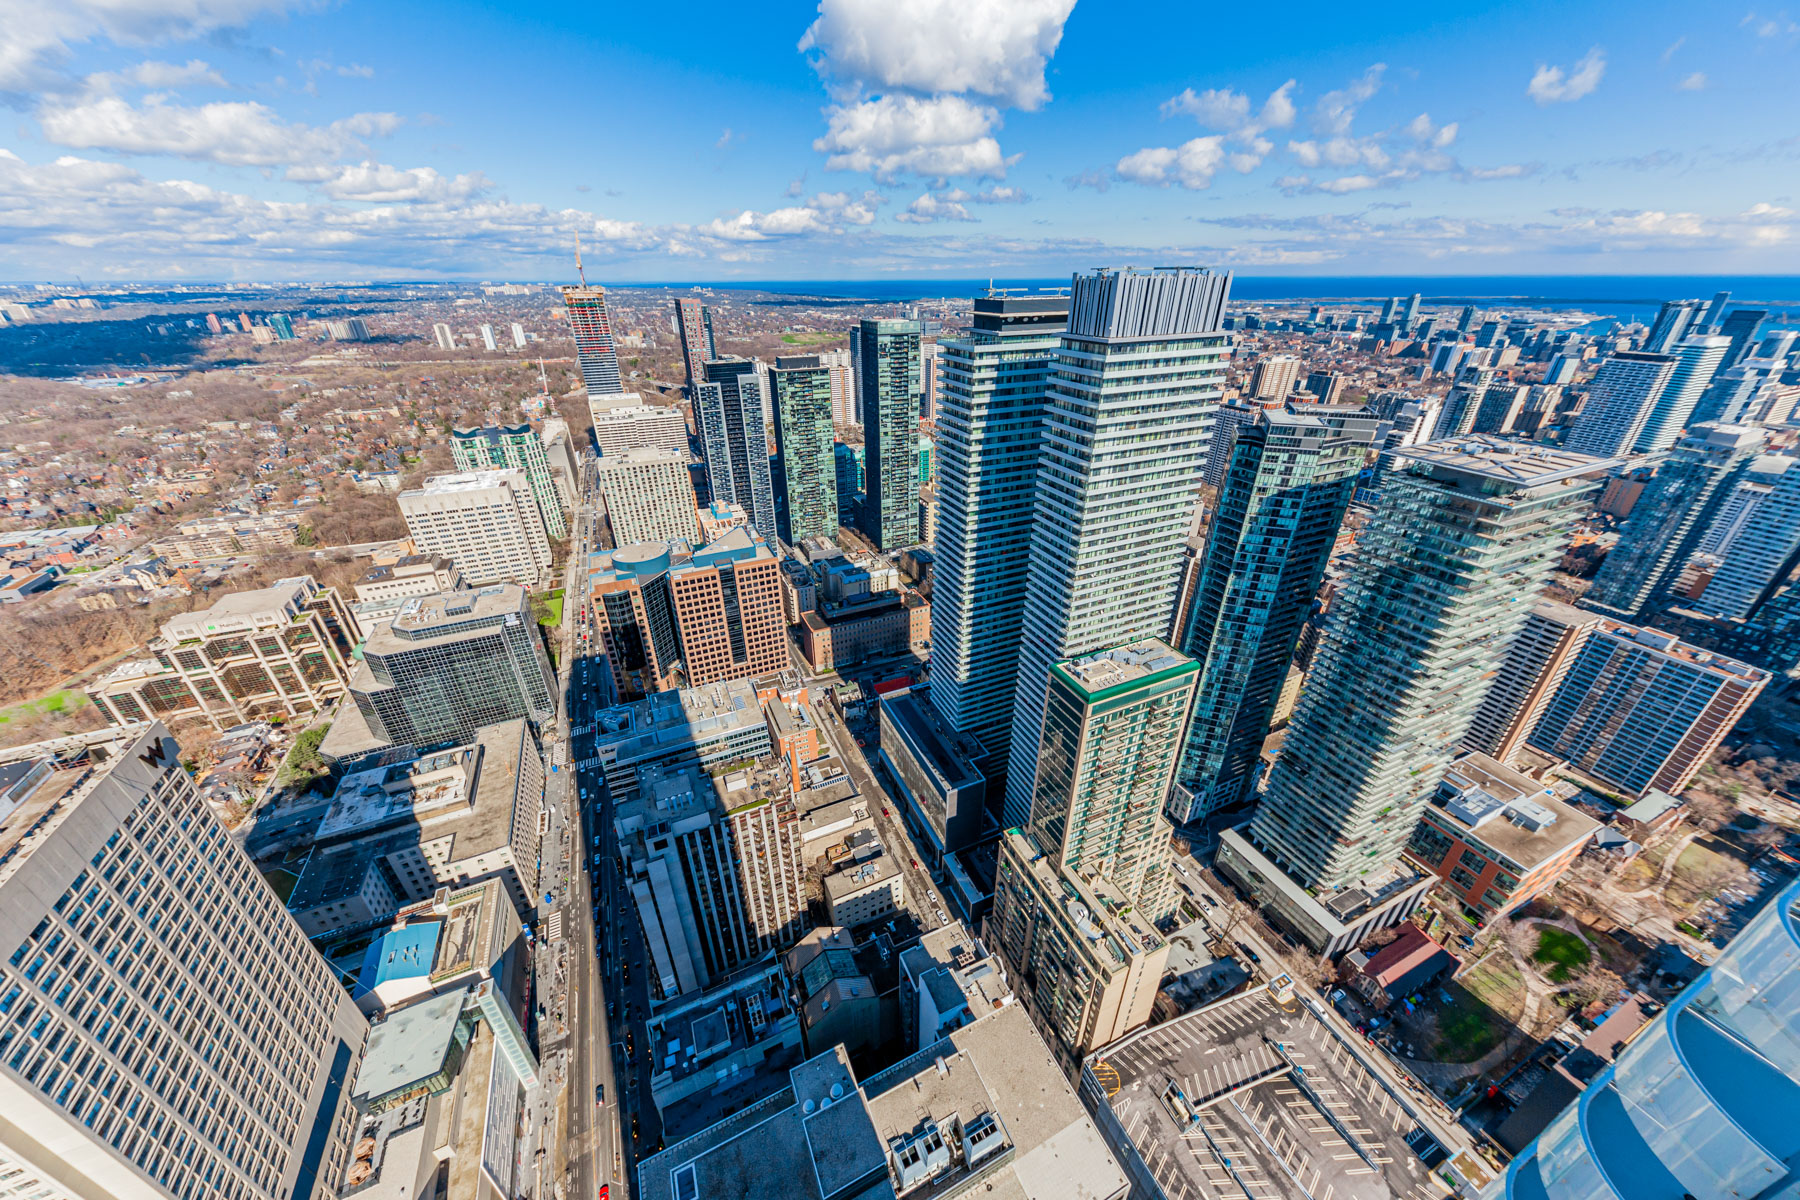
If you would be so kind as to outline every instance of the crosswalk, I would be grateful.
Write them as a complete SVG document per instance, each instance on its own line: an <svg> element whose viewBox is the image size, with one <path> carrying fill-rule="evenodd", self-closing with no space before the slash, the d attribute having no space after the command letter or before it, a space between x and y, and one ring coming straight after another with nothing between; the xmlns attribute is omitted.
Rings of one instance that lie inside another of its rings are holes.
<svg viewBox="0 0 1800 1200"><path fill-rule="evenodd" d="M549 942L554 943L561 940L563 933L563 914L560 908L552 911L548 919L547 938Z"/></svg>

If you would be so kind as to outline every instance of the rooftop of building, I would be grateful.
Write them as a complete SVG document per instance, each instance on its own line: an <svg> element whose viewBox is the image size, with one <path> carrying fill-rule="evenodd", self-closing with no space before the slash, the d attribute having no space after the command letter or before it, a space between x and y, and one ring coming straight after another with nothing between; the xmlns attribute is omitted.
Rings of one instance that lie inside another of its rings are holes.
<svg viewBox="0 0 1800 1200"><path fill-rule="evenodd" d="M449 811L468 809L474 802L469 788L481 767L477 744L430 753L407 761L346 775L340 782L327 813L315 835L321 841L350 836L410 819L423 824Z"/></svg>
<svg viewBox="0 0 1800 1200"><path fill-rule="evenodd" d="M1447 770L1433 798L1433 818L1446 820L1458 833L1494 851L1522 869L1529 870L1589 838L1601 823L1565 802L1552 787L1485 754L1473 751L1457 759Z"/></svg>
<svg viewBox="0 0 1800 1200"><path fill-rule="evenodd" d="M607 472L627 467L649 464L674 463L685 466L689 458L685 452L645 447L633 447L614 454L601 455L596 461L596 470Z"/></svg>
<svg viewBox="0 0 1800 1200"><path fill-rule="evenodd" d="M0 760L16 774L0 797L0 885L10 878L38 848L47 843L66 819L110 776L111 769L145 736L167 737L167 731L157 724L135 724L0 750Z"/></svg>
<svg viewBox="0 0 1800 1200"><path fill-rule="evenodd" d="M406 578L454 569L452 561L446 557L420 554L413 554L400 557L390 564L374 566L358 581L363 584L374 584L397 578Z"/></svg>
<svg viewBox="0 0 1800 1200"><path fill-rule="evenodd" d="M917 689L904 688L884 693L880 699L881 707L908 741L919 750L922 763L948 788L968 788L982 782L984 777L973 762L985 752L973 737L955 732L944 725L931 705L924 702Z"/></svg>
<svg viewBox="0 0 1800 1200"><path fill-rule="evenodd" d="M1769 672L1736 659L1683 642L1677 637L1652 628L1634 625L1604 617L1598 623L1600 631L1617 639L1648 650L1664 657L1714 674L1731 676L1748 683L1766 683L1771 677Z"/></svg>
<svg viewBox="0 0 1800 1200"><path fill-rule="evenodd" d="M808 1060L790 1071L788 1087L645 1161L638 1174L641 1200L680 1200L717 1195L780 1196L794 1200L822 1200L856 1184L863 1186L842 1194L864 1198L896 1196L904 1172L908 1194L931 1196L970 1184L972 1171L990 1170L979 1185L995 1200L1117 1200L1128 1192L1129 1183L1021 1008L1009 1005L857 1084L841 1046ZM942 1172L936 1188L921 1182L934 1170ZM942 1148L925 1127L935 1123Z"/></svg>
<svg viewBox="0 0 1800 1200"><path fill-rule="evenodd" d="M1091 700L1116 688L1139 684L1151 679L1198 671L1200 665L1159 638L1147 638L1112 649L1062 661L1053 665L1053 670Z"/></svg>
<svg viewBox="0 0 1800 1200"><path fill-rule="evenodd" d="M684 741L697 741L764 723L762 710L753 681L740 679L652 694L640 700L606 709L597 714L597 741L602 745L617 745L619 758L640 757L650 749Z"/></svg>
<svg viewBox="0 0 1800 1200"><path fill-rule="evenodd" d="M501 486L505 484L522 484L525 478L524 471L507 468L486 468L472 471L444 473L427 477L422 487L415 489L412 494L439 494L463 492Z"/></svg>
<svg viewBox="0 0 1800 1200"><path fill-rule="evenodd" d="M492 965L486 960L495 946L508 942L515 933L516 912L500 881L493 879L459 890L441 889L441 898L404 908L397 919L400 923L372 941L365 953L353 994L355 1000L388 985L407 980L443 980Z"/></svg>
<svg viewBox="0 0 1800 1200"><path fill-rule="evenodd" d="M861 594L842 601L823 602L821 606L802 615L803 621L815 630L886 616L895 612L925 607L928 602L916 591L910 588L901 588Z"/></svg>
<svg viewBox="0 0 1800 1200"><path fill-rule="evenodd" d="M443 799L445 780L433 780L427 810L412 810L404 797L388 799L357 792L342 811L335 800L325 820L339 817L340 831L321 835L288 899L288 910L299 913L358 893L376 859L453 834L455 858L461 861L506 846L510 840L518 794L522 743L530 735L524 719L481 728L472 744L427 757L431 760L463 754L468 765L455 797Z"/></svg>
<svg viewBox="0 0 1800 1200"><path fill-rule="evenodd" d="M1251 1179L1259 1200L1312 1200L1326 1194L1372 1200L1400 1200L1438 1194L1430 1172L1403 1140L1414 1124L1395 1096L1301 1002L1280 1003L1264 985L1152 1027L1105 1048L1089 1059L1084 1071L1106 1079L1106 1101L1165 1195L1215 1196L1223 1186L1237 1195L1229 1181ZM1166 1097L1172 1084L1181 1091L1173 1106Z"/></svg>
<svg viewBox="0 0 1800 1200"><path fill-rule="evenodd" d="M514 584L498 584L471 591L449 592L407 598L390 624L371 632L364 646L364 655L392 654L418 650L429 644L475 636L488 636L489 627L509 620L522 620L527 609L524 589Z"/></svg>
<svg viewBox="0 0 1800 1200"><path fill-rule="evenodd" d="M1530 442L1492 434L1474 434L1388 451L1397 461L1438 475L1491 488L1497 485L1510 490L1534 489L1593 476L1620 465L1619 460L1583 455L1541 443Z"/></svg>
<svg viewBox="0 0 1800 1200"><path fill-rule="evenodd" d="M418 1084L442 1071L461 1025L466 992L455 991L401 1008L371 1027L364 1054L352 1096L369 1103Z"/></svg>
<svg viewBox="0 0 1800 1200"><path fill-rule="evenodd" d="M889 850L872 828L854 832L848 840L851 852L838 869L823 878L823 888L829 901L838 902L874 888L888 886L903 873L898 857Z"/></svg>
<svg viewBox="0 0 1800 1200"><path fill-rule="evenodd" d="M740 970L704 990L688 994L657 1008L647 1020L644 1033L653 1074L675 1080L716 1070L718 1060L776 1034L776 1024L790 1012L784 972L779 962L768 960Z"/></svg>
<svg viewBox="0 0 1800 1200"><path fill-rule="evenodd" d="M163 639L172 643L203 636L214 626L238 627L254 623L280 624L292 619L291 613L304 609L318 588L311 576L297 576L280 580L268 587L233 593L222 597L209 607L172 617L161 627Z"/></svg>

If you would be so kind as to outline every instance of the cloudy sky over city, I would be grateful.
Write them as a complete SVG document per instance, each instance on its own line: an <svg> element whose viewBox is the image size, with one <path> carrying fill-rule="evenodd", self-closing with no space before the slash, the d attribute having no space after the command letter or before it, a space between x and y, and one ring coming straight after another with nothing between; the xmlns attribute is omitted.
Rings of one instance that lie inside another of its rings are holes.
<svg viewBox="0 0 1800 1200"><path fill-rule="evenodd" d="M1053 275L1100 263L1208 262L1254 273L1369 274L1787 273L1800 271L1800 10L1666 3L1201 4L1111 0L825 0L820 4L474 4L404 0L0 0L0 278L561 278L579 235L591 278L627 281Z"/></svg>

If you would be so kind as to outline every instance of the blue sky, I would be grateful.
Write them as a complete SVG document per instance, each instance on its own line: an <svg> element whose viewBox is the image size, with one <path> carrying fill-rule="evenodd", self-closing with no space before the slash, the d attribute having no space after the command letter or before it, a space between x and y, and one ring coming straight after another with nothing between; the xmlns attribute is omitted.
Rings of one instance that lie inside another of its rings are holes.
<svg viewBox="0 0 1800 1200"><path fill-rule="evenodd" d="M1201 4L1114 0L829 0L819 4L490 5L402 0L0 0L0 278L561 278L579 233L593 280L768 279L1053 275L1101 263L1203 262L1258 273L1379 274L1800 273L1800 19L1783 9L1666 3Z"/></svg>

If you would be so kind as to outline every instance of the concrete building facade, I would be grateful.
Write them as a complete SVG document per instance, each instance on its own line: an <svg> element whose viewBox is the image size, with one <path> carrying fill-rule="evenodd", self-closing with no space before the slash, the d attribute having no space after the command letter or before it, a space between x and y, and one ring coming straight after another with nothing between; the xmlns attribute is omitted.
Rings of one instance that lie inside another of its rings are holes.
<svg viewBox="0 0 1800 1200"><path fill-rule="evenodd" d="M602 455L596 463L596 480L611 524L615 546L623 546L676 539L690 540L697 534L697 504L685 452L640 448Z"/></svg>
<svg viewBox="0 0 1800 1200"><path fill-rule="evenodd" d="M449 557L474 585L507 582L530 588L541 586L552 559L548 532L525 472L516 470L485 470L429 477L422 489L400 493L399 507L418 553Z"/></svg>

